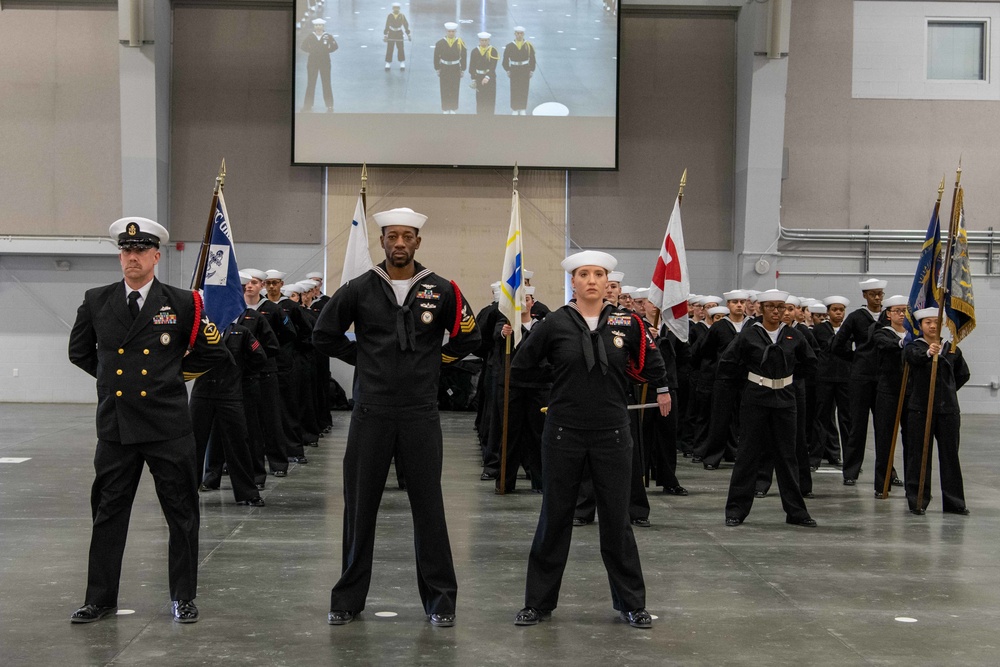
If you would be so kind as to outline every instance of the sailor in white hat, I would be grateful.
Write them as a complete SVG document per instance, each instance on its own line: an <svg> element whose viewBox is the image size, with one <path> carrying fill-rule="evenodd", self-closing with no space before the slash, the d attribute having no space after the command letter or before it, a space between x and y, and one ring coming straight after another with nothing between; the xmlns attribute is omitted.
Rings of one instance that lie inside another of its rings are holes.
<svg viewBox="0 0 1000 667"><path fill-rule="evenodd" d="M662 359L639 319L630 311L610 305L604 299L608 274L618 263L614 257L601 251L584 251L567 257L560 265L570 274L576 298L538 324L530 337L524 341L512 365L512 380L535 368L544 359L551 361L553 381L542 444L544 459L542 512L528 559L525 606L515 617L515 625L534 625L548 617L555 608L573 528L572 521L580 480L588 461L597 495L602 554L614 594L613 606L632 627L649 628L653 622L645 607L645 592L636 544L628 521L633 455L626 398L632 383L646 381L655 389L661 415L669 415L671 404Z"/></svg>
<svg viewBox="0 0 1000 667"><path fill-rule="evenodd" d="M897 408L903 377L902 349L907 336L906 319L908 308L908 298L903 295L894 295L883 300L882 304L889 321L883 326L876 327L872 335L873 343L876 350L878 383L873 420L875 442L874 491L875 497L880 499L885 497L883 489L888 465ZM890 483L899 486L903 484L893 467L890 474ZM906 416L904 412L900 423L905 424Z"/></svg>
<svg viewBox="0 0 1000 667"><path fill-rule="evenodd" d="M795 448L800 492L805 499L814 497L809 445L810 430L814 427L817 401L815 374L808 376L800 374L794 378L793 385L796 391L797 410L796 415ZM807 312L801 305L809 300L789 294L785 301L785 310L782 322L802 335L808 346L817 357L817 366L820 347L811 328L806 324ZM755 497L765 497L769 491L773 480L774 463L766 454L762 459L756 485Z"/></svg>
<svg viewBox="0 0 1000 667"><path fill-rule="evenodd" d="M308 54L307 65L307 84L302 111L307 112L311 111L314 103L315 92L317 77L322 84L325 107L328 112L332 112L334 108L334 101L331 82L331 54L339 48L334 36L325 32L326 21L320 17L312 20L313 31L305 36L300 48Z"/></svg>
<svg viewBox="0 0 1000 667"><path fill-rule="evenodd" d="M259 387L245 381L245 401L249 406L248 412L257 417L249 420L248 426L256 483L260 486L266 483L266 470L262 464L265 457L271 473L277 477L287 477L290 447L285 432L292 432L290 417L283 408L281 383L294 384L289 376L294 362L293 352L297 336L294 325L278 303L262 296L269 273L255 268L245 268L242 272L251 278L244 286L244 300L248 308L237 321L249 329L267 350L268 362L259 374ZM282 280L275 277L271 288L277 287L279 302ZM284 275L281 271L272 270L272 276ZM282 373L286 377L279 382Z"/></svg>
<svg viewBox="0 0 1000 667"><path fill-rule="evenodd" d="M810 317L810 326L814 328L827 320L827 307L823 304L817 301L816 303L810 304L807 309Z"/></svg>
<svg viewBox="0 0 1000 667"><path fill-rule="evenodd" d="M404 32L407 39L412 40L407 18L401 11L401 5L398 1L391 4L391 11L387 16L384 29L384 41L387 45L385 59L385 71L390 70L393 57L393 50L397 51L401 71L406 69L406 60L404 46Z"/></svg>
<svg viewBox="0 0 1000 667"><path fill-rule="evenodd" d="M457 36L458 24L453 22L448 22L444 24L446 35L435 44L434 57L434 67L439 78L442 113L447 114L456 114L459 106L459 94L461 78L466 69L468 60L467 47L461 38Z"/></svg>
<svg viewBox="0 0 1000 667"><path fill-rule="evenodd" d="M810 459L810 466L813 471L817 470L824 459L831 465L842 466L841 444L847 442L850 430L850 361L834 353L831 348L834 337L842 325L850 300L844 297L835 295L825 298L822 302L827 311L827 319L813 327L813 333L819 347L816 383L816 415L812 432Z"/></svg>
<svg viewBox="0 0 1000 667"><path fill-rule="evenodd" d="M437 405L441 365L457 362L480 347L481 337L471 306L455 284L417 263L414 256L421 244L419 233L428 218L406 207L375 214L385 261L339 288L324 308L313 331L312 341L317 351L355 365L354 412L349 429L344 460L344 526L342 575L332 590L328 624L341 625L351 622L365 607L372 575L377 514L392 457L403 470L414 522L418 585L423 610L433 626L454 626L457 586L441 491L442 435ZM346 336L353 324L357 338L353 341Z"/></svg>
<svg viewBox="0 0 1000 667"><path fill-rule="evenodd" d="M762 320L745 328L723 354L718 367L718 382L742 387L741 428L743 435L731 479L725 512L727 526L740 526L752 509L757 476L764 454L774 462L786 523L813 528L817 525L808 513L798 483L799 472L796 451L797 412L798 408L797 392L792 383L795 377L813 375L816 364L816 356L799 330L784 325L782 319L788 294L778 290L768 290L758 295L758 302L762 304Z"/></svg>
<svg viewBox="0 0 1000 667"><path fill-rule="evenodd" d="M530 80L536 68L536 56L533 44L525 40L525 28L517 25L514 29L514 40L505 45L502 62L502 66L510 78L510 107L513 115L527 115L528 100Z"/></svg>
<svg viewBox="0 0 1000 667"><path fill-rule="evenodd" d="M745 325L744 308L748 294L742 290L732 290L724 293L725 303L709 307L706 311L711 322L709 331L693 354L699 363L704 383L714 380L719 359L726 348L739 334ZM705 438L700 440L694 457L708 470L717 470L724 459L732 459L735 453L739 428L739 397L737 393L733 400L723 402L720 410L714 410L707 425ZM713 295L705 299L719 300ZM726 308L725 313L717 309ZM720 312L723 317L716 317Z"/></svg>
<svg viewBox="0 0 1000 667"><path fill-rule="evenodd" d="M618 305L618 300L621 293L622 283L624 277L624 273L620 271L610 271L608 274L608 279L605 297L605 299L613 305Z"/></svg>
<svg viewBox="0 0 1000 667"><path fill-rule="evenodd" d="M863 463L867 441L869 415L874 413L878 379L875 348L870 335L874 326L884 326L887 321L882 311L882 303L886 281L873 278L858 283L867 306L853 311L847 316L833 341L832 348L834 353L851 362L850 423L850 433L847 442L843 444L843 471L844 485L853 487L856 483Z"/></svg>
<svg viewBox="0 0 1000 667"><path fill-rule="evenodd" d="M970 380L970 370L960 349L951 341L942 341L938 307L919 309L912 315L919 324L921 335L904 347L904 360L910 367L909 391L907 400L908 420L904 438L905 490L909 508L914 514L923 515L931 498L933 450L933 441L928 443L926 474L922 498L919 492L922 461L924 454L924 436L934 358L938 358L931 422L931 436L937 442L942 512L968 516L959 453L961 422L960 408L957 391Z"/></svg>
<svg viewBox="0 0 1000 667"><path fill-rule="evenodd" d="M490 44L491 34L485 31L478 33L479 46L471 51L469 59L469 73L476 90L477 114L493 115L495 111L496 91L496 69L500 59L498 50Z"/></svg>

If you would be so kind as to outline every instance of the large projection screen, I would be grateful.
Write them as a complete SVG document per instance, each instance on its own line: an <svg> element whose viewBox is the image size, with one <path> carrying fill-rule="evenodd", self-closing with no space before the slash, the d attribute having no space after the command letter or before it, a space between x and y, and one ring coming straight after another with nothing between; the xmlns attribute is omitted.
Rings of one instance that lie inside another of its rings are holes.
<svg viewBox="0 0 1000 667"><path fill-rule="evenodd" d="M615 0L414 0L400 2L400 18L393 15L393 2L346 0L297 0L294 27L293 164L306 165L510 166L585 169L617 169L617 129L619 17ZM486 43L478 37L482 32L492 35ZM458 25L450 36L445 23ZM514 31L523 26L523 40Z"/></svg>

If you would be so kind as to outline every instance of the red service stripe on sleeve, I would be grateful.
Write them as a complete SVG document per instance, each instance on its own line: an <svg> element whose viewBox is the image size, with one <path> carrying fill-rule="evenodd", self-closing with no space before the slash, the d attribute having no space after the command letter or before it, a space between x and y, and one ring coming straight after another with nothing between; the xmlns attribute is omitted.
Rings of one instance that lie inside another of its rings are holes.
<svg viewBox="0 0 1000 667"><path fill-rule="evenodd" d="M460 331L463 308L463 300L462 295L458 286L454 281L450 281L454 290L456 302L455 307L455 319L454 324L450 332L450 336L455 337Z"/></svg>
<svg viewBox="0 0 1000 667"><path fill-rule="evenodd" d="M252 351L256 351L260 346L260 344L258 340L254 340L252 347L251 346Z"/></svg>
<svg viewBox="0 0 1000 667"><path fill-rule="evenodd" d="M193 291L194 307L194 316L192 330L190 336L188 349L193 349L196 342L202 314L203 310L203 304L201 296L198 291Z"/></svg>

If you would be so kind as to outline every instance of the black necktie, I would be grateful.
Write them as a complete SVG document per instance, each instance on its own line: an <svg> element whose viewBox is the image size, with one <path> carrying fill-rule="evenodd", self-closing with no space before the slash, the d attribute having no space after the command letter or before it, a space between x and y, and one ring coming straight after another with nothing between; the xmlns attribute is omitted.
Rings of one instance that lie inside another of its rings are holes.
<svg viewBox="0 0 1000 667"><path fill-rule="evenodd" d="M128 303L129 311L133 320L137 318L140 310L138 300L141 295L139 291L131 291L128 297Z"/></svg>

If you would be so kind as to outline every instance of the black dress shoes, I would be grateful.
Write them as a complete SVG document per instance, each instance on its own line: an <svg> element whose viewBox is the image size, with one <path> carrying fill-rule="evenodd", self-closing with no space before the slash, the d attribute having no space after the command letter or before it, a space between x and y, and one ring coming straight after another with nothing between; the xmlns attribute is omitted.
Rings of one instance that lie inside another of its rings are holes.
<svg viewBox="0 0 1000 667"><path fill-rule="evenodd" d="M646 518L639 518L631 520L631 525L638 527L650 527L650 521Z"/></svg>
<svg viewBox="0 0 1000 667"><path fill-rule="evenodd" d="M899 478L895 477L891 479L890 484L893 486L897 486L901 487L904 486L904 482Z"/></svg>
<svg viewBox="0 0 1000 667"><path fill-rule="evenodd" d="M725 522L726 527L733 527L741 525L744 520L737 517L726 517Z"/></svg>
<svg viewBox="0 0 1000 667"><path fill-rule="evenodd" d="M265 482L255 483L257 490L264 490L265 488Z"/></svg>
<svg viewBox="0 0 1000 667"><path fill-rule="evenodd" d="M428 619L431 625L437 627L453 627L455 624L456 618L454 613L445 613L441 614L435 613L429 615Z"/></svg>
<svg viewBox="0 0 1000 667"><path fill-rule="evenodd" d="M886 496L880 491L875 491L874 494L874 498L877 499L884 499Z"/></svg>
<svg viewBox="0 0 1000 667"><path fill-rule="evenodd" d="M542 621L551 619L551 612L544 612L538 609L530 607L525 607L516 614L514 624L517 626L527 626L536 625Z"/></svg>
<svg viewBox="0 0 1000 667"><path fill-rule="evenodd" d="M703 463L703 457L699 456L692 456L691 461L693 463Z"/></svg>
<svg viewBox="0 0 1000 667"><path fill-rule="evenodd" d="M854 479L850 479L846 478L843 481L843 485L848 486L855 486L858 480Z"/></svg>
<svg viewBox="0 0 1000 667"><path fill-rule="evenodd" d="M333 610L328 613L328 625L345 625L353 621L356 615L354 612L339 610Z"/></svg>
<svg viewBox="0 0 1000 667"><path fill-rule="evenodd" d="M258 496L258 497L240 501L237 502L237 505L257 507L264 507L265 503L264 499Z"/></svg>
<svg viewBox="0 0 1000 667"><path fill-rule="evenodd" d="M704 467L705 470L717 470L719 466L710 464L705 464Z"/></svg>
<svg viewBox="0 0 1000 667"><path fill-rule="evenodd" d="M582 518L574 517L572 524L575 527L579 527L587 525L592 522Z"/></svg>
<svg viewBox="0 0 1000 667"><path fill-rule="evenodd" d="M831 466L838 467L842 467L842 460L838 458L833 458L835 459L829 459L828 461Z"/></svg>
<svg viewBox="0 0 1000 667"><path fill-rule="evenodd" d="M620 612L621 619L629 623L630 626L642 629L650 629L652 626L652 616L643 608L634 610L625 612L625 611Z"/></svg>
<svg viewBox="0 0 1000 667"><path fill-rule="evenodd" d="M817 527L817 522L810 517L800 518L794 518L786 515L786 523L788 524L800 526L805 527Z"/></svg>
<svg viewBox="0 0 1000 667"><path fill-rule="evenodd" d="M664 487L664 493L669 495L682 496L688 496L689 492L682 486L678 485L679 486Z"/></svg>
<svg viewBox="0 0 1000 667"><path fill-rule="evenodd" d="M219 491L221 487L217 487L207 486L203 484L199 486L199 492L206 492Z"/></svg>
<svg viewBox="0 0 1000 667"><path fill-rule="evenodd" d="M199 615L198 610L193 601L187 600L177 600L172 602L172 613L174 621L180 623L194 623L198 621Z"/></svg>
<svg viewBox="0 0 1000 667"><path fill-rule="evenodd" d="M280 478L287 477L287 471L285 470L277 470L273 472L274 476Z"/></svg>
<svg viewBox="0 0 1000 667"><path fill-rule="evenodd" d="M497 479L498 475L491 473L487 472L483 472L480 477L481 481L486 481L493 480Z"/></svg>
<svg viewBox="0 0 1000 667"><path fill-rule="evenodd" d="M71 616L71 623L78 624L96 622L110 615L114 615L117 611L117 606L100 606L91 604L87 604L76 610Z"/></svg>
<svg viewBox="0 0 1000 667"><path fill-rule="evenodd" d="M912 514L920 516L925 515L925 510L920 508L914 508L909 510Z"/></svg>
<svg viewBox="0 0 1000 667"><path fill-rule="evenodd" d="M967 508L958 508L954 509L944 509L943 512L948 513L962 515L969 515L971 511Z"/></svg>
<svg viewBox="0 0 1000 667"><path fill-rule="evenodd" d="M316 441L311 441L304 443L305 446L314 447L318 447L318 440Z"/></svg>
<svg viewBox="0 0 1000 667"><path fill-rule="evenodd" d="M767 496L767 492L763 491L755 491L754 496L756 498L763 498Z"/></svg>

